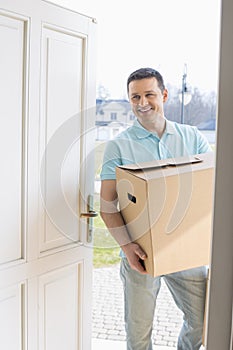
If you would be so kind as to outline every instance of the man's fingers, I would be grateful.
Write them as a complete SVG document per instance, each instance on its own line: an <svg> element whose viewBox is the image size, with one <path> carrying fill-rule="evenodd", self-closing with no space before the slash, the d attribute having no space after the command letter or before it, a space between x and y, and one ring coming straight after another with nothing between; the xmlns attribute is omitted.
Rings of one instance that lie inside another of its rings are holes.
<svg viewBox="0 0 233 350"><path fill-rule="evenodd" d="M137 244L135 243L131 243L124 246L124 251L126 255L131 268L143 274L147 274L144 264L144 260L145 260L147 256L143 249Z"/></svg>
<svg viewBox="0 0 233 350"><path fill-rule="evenodd" d="M145 268L141 262L142 262L142 259L140 263L140 260L137 260L133 262L131 266L131 268L143 274L147 274L146 270L145 269Z"/></svg>
<svg viewBox="0 0 233 350"><path fill-rule="evenodd" d="M145 252L139 247L135 250L135 252L138 256L140 259L145 260L147 256Z"/></svg>

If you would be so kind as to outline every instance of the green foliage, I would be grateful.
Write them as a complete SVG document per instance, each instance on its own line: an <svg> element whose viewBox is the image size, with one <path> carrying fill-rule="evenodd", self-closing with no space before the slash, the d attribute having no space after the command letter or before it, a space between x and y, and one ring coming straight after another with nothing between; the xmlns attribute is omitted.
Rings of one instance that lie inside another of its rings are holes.
<svg viewBox="0 0 233 350"><path fill-rule="evenodd" d="M93 264L94 268L110 266L119 263L120 261L119 253L120 251L119 245L117 243L108 231L100 215L94 219L94 240L93 244L94 248L93 255ZM95 200L95 210L99 211L99 196L96 195Z"/></svg>
<svg viewBox="0 0 233 350"><path fill-rule="evenodd" d="M108 249L106 248L94 248L93 263L93 267L96 268L111 266L119 263L120 261L119 253L119 249L115 248Z"/></svg>

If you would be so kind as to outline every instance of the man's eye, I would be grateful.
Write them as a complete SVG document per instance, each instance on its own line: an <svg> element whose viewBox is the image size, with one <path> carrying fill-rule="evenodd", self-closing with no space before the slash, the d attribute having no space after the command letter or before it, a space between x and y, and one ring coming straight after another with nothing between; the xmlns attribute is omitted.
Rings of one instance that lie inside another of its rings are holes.
<svg viewBox="0 0 233 350"><path fill-rule="evenodd" d="M138 95L136 95L131 98L134 100L139 100L140 98L140 96Z"/></svg>
<svg viewBox="0 0 233 350"><path fill-rule="evenodd" d="M145 97L153 97L157 95L150 93L145 95L147 96Z"/></svg>

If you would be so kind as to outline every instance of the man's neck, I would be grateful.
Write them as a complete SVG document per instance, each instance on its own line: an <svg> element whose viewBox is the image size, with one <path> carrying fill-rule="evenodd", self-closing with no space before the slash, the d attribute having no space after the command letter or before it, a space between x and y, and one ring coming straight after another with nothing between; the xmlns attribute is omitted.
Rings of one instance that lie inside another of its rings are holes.
<svg viewBox="0 0 233 350"><path fill-rule="evenodd" d="M140 123L145 129L149 131L157 134L159 138L161 138L165 130L166 126L166 119L164 118L159 118L161 119L152 122L142 123L140 121Z"/></svg>

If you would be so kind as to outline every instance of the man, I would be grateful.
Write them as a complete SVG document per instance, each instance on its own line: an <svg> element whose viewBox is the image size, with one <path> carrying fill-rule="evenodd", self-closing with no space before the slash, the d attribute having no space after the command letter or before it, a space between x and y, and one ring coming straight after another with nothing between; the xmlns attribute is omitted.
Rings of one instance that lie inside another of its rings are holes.
<svg viewBox="0 0 233 350"><path fill-rule="evenodd" d="M208 152L212 150L207 141L195 127L172 122L166 119L164 113L164 105L168 97L168 92L164 85L163 78L159 72L150 68L141 68L130 75L127 82L128 95L132 110L137 118L133 125L117 136L114 140L110 140L106 147L101 175L101 215L110 232L121 247L121 278L123 282L125 302L125 324L127 336L127 350L152 350L151 336L156 300L159 291L162 277L166 283L177 305L182 311L184 315L184 320L178 341L178 350L196 350L200 348L202 336L206 285L206 267L201 267L154 278L146 273L142 262L146 259L146 254L138 244L130 241L130 237L120 212L117 206L117 196L115 170L116 166L124 164L135 163L157 159L163 159Z"/></svg>

